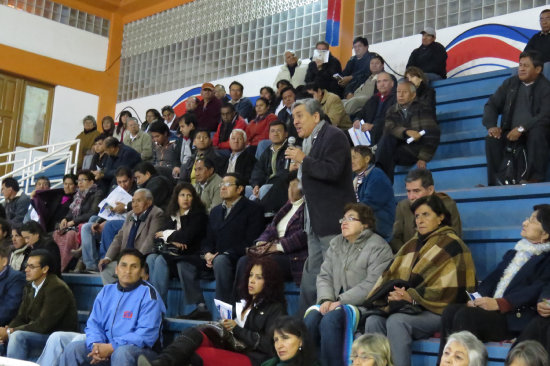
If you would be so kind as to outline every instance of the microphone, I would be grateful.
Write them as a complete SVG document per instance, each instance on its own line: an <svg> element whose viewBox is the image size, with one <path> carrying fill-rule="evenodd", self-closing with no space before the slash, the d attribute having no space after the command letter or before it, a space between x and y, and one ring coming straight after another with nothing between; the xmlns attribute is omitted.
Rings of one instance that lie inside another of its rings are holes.
<svg viewBox="0 0 550 366"><path fill-rule="evenodd" d="M292 136L288 138L288 147L295 147L296 139L296 138ZM285 164L285 169L289 170L290 160L291 159L286 159Z"/></svg>

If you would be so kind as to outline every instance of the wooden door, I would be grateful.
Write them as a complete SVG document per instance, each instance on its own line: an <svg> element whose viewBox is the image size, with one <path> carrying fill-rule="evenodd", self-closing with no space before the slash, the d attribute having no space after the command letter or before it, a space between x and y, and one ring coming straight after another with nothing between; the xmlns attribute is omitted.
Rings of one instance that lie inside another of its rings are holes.
<svg viewBox="0 0 550 366"><path fill-rule="evenodd" d="M4 74L0 74L0 153L11 152L15 150L17 138L17 130L20 107L22 96L23 80ZM0 166L0 175L4 175L7 171L13 168L5 166ZM0 161L6 161L4 158Z"/></svg>

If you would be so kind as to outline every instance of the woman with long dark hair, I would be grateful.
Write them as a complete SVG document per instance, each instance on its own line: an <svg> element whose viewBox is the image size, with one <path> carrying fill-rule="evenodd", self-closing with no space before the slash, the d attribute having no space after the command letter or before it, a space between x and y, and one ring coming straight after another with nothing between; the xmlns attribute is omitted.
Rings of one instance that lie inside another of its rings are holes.
<svg viewBox="0 0 550 366"><path fill-rule="evenodd" d="M158 121L163 121L163 120L162 116L159 111L153 108L146 111L145 120L141 125L141 130L145 132L148 132L149 127L153 122Z"/></svg>
<svg viewBox="0 0 550 366"><path fill-rule="evenodd" d="M120 111L119 120L115 130L113 134L113 137L117 138L120 142L123 142L124 136L124 134L126 130L126 126L127 118L132 117L132 116L131 112L125 110L121 112Z"/></svg>
<svg viewBox="0 0 550 366"><path fill-rule="evenodd" d="M167 221L166 230L155 233L156 243L161 243L163 247L156 246L155 253L149 255L146 260L149 267L150 281L166 303L167 297L170 272L175 272L179 260L199 264L201 260L199 254L201 240L205 237L208 218L205 207L193 186L186 182L177 185L174 189L165 213ZM197 269L197 275L190 278L186 277L185 272L178 271L187 304L204 304L204 299L195 303L193 294L197 291L201 292Z"/></svg>
<svg viewBox="0 0 550 366"><path fill-rule="evenodd" d="M199 327L188 328L173 342L163 351L157 359L151 362L141 355L137 365L172 366L193 363L193 358L199 357L204 365L231 365L258 366L273 355L272 341L269 332L278 317L285 314L284 282L282 280L276 263L268 258L259 258L249 262L248 270L249 276L242 281L241 287L247 288L247 294L239 305L243 304L241 312L235 314L238 307L236 305L233 312L234 318L221 320L221 324L225 330L231 332L235 340L241 343L244 347L244 351L240 352L230 351L214 344Z"/></svg>
<svg viewBox="0 0 550 366"><path fill-rule="evenodd" d="M50 253L52 260L52 267L49 272L57 275L61 278L61 258L60 251L58 247L51 237L46 234L40 224L34 221L29 221L21 226L20 231L23 238L27 246L24 252L24 258L20 268L24 270L26 266L28 258L30 255L31 251L38 249L44 249Z"/></svg>
<svg viewBox="0 0 550 366"><path fill-rule="evenodd" d="M274 346L277 356L264 362L261 366L275 366L284 364L290 366L315 366L319 364L315 354L314 346L308 334L305 324L299 319L289 316L283 316L276 319L275 323L273 324L272 331Z"/></svg>

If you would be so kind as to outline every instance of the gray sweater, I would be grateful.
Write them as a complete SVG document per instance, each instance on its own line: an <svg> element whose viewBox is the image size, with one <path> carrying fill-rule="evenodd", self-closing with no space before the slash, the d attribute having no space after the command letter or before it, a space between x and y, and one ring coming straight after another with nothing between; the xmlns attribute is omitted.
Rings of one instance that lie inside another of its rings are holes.
<svg viewBox="0 0 550 366"><path fill-rule="evenodd" d="M317 279L317 304L326 301L340 301L344 304L358 305L363 303L366 296L371 290L378 278L387 267L393 258L391 247L383 238L369 229L365 229L353 244L349 243L341 234L333 238L327 251Z"/></svg>

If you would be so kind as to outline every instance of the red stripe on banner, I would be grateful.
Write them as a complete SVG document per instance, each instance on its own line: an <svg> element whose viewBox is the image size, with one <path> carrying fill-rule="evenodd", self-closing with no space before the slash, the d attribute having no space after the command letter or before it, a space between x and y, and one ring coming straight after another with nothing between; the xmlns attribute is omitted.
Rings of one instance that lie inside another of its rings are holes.
<svg viewBox="0 0 550 366"><path fill-rule="evenodd" d="M327 19L330 19L339 22L340 20L341 4L341 0L329 0L328 2L327 15Z"/></svg>
<svg viewBox="0 0 550 366"><path fill-rule="evenodd" d="M447 51L448 55L447 64L447 72L470 61L481 58L490 57L504 59L517 62L522 51L498 39L487 37L475 37L477 38L472 38L458 44Z"/></svg>

